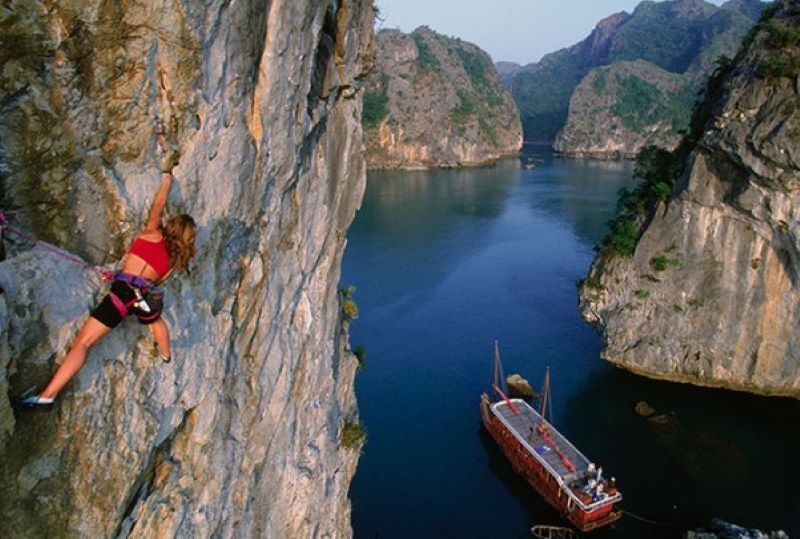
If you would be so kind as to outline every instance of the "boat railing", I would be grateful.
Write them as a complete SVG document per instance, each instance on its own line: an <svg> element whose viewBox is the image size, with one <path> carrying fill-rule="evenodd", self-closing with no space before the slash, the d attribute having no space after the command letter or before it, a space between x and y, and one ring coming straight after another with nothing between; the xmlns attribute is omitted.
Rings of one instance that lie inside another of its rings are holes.
<svg viewBox="0 0 800 539"><path fill-rule="evenodd" d="M520 435L506 419L499 413L494 414L528 451L539 462L546 468L571 499L572 499L581 507L585 510L592 510L603 505L620 501L622 497L619 491L612 496L587 504L582 501L579 497L575 495L571 487L565 483L563 478L560 473L551 466L530 444L524 437ZM520 404L533 412L537 418L540 417L523 399L511 399L510 400ZM561 439L567 443L579 456L588 461L589 460L563 436L559 434ZM500 401L495 403L491 406L492 410L506 403L505 401ZM558 432L550 423L544 420L549 427Z"/></svg>

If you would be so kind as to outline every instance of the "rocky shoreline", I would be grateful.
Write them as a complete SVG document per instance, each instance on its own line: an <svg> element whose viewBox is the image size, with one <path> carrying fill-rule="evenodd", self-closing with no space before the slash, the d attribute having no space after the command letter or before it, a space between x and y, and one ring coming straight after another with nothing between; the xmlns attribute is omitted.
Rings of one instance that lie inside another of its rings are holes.
<svg viewBox="0 0 800 539"><path fill-rule="evenodd" d="M643 218L641 235L630 255L617 255L607 245L595 260L580 290L580 310L585 319L602 333L605 343L601 356L618 366L649 377L776 396L800 397L800 338L796 331L800 301L796 277L800 256L798 198L800 191L800 156L795 142L800 123L794 76L773 62L774 58L800 59L799 45L779 38L797 31L797 6L785 0L777 2L768 19L760 24L750 43L715 84L719 95L703 104L709 120L696 126L697 142L685 162L684 171L672 186L652 184L659 194Z"/></svg>

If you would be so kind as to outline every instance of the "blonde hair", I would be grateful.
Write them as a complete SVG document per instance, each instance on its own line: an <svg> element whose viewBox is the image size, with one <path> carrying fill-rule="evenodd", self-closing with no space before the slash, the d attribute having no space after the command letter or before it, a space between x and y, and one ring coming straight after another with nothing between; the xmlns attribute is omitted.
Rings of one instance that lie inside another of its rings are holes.
<svg viewBox="0 0 800 539"><path fill-rule="evenodd" d="M177 270L186 271L190 260L196 255L195 244L196 225L192 217L187 214L179 214L168 219L162 228L162 232L168 253L170 266Z"/></svg>

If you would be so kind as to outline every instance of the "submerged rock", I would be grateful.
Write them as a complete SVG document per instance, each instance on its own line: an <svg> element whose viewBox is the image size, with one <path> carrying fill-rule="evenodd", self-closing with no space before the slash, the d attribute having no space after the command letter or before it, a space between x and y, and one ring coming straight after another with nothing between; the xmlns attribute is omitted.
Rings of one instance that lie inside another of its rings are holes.
<svg viewBox="0 0 800 539"><path fill-rule="evenodd" d="M691 422L685 422L673 412L661 413L651 408L637 407L639 412L651 412L647 415L640 413L645 419L655 442L664 449L674 463L699 484L713 484L733 487L741 482L741 477L746 474L747 460L742 450L728 438L721 434L712 434L694 427Z"/></svg>
<svg viewBox="0 0 800 539"><path fill-rule="evenodd" d="M639 415L643 417L648 418L652 416L656 411L645 401L641 401L636 404L635 408L635 412Z"/></svg>

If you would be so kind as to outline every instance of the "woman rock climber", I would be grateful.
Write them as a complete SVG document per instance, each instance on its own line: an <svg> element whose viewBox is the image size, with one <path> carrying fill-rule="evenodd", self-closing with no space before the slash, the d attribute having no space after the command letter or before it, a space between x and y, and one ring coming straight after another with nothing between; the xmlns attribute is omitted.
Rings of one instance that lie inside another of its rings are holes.
<svg viewBox="0 0 800 539"><path fill-rule="evenodd" d="M173 178L171 170L177 162L177 156L168 152L162 163L162 182L155 195L145 227L137 236L123 262L121 271L115 275L110 291L91 312L89 317L78 332L69 351L51 381L40 394L17 400L18 404L30 407L49 407L66 384L84 365L89 349L121 322L128 313L136 315L140 323L148 326L157 344L162 361L170 362L169 330L161 315L160 301L147 301L146 292L161 283L176 270L185 271L195 252L195 223L189 215L181 214L171 217L163 224L161 217L166 203Z"/></svg>

